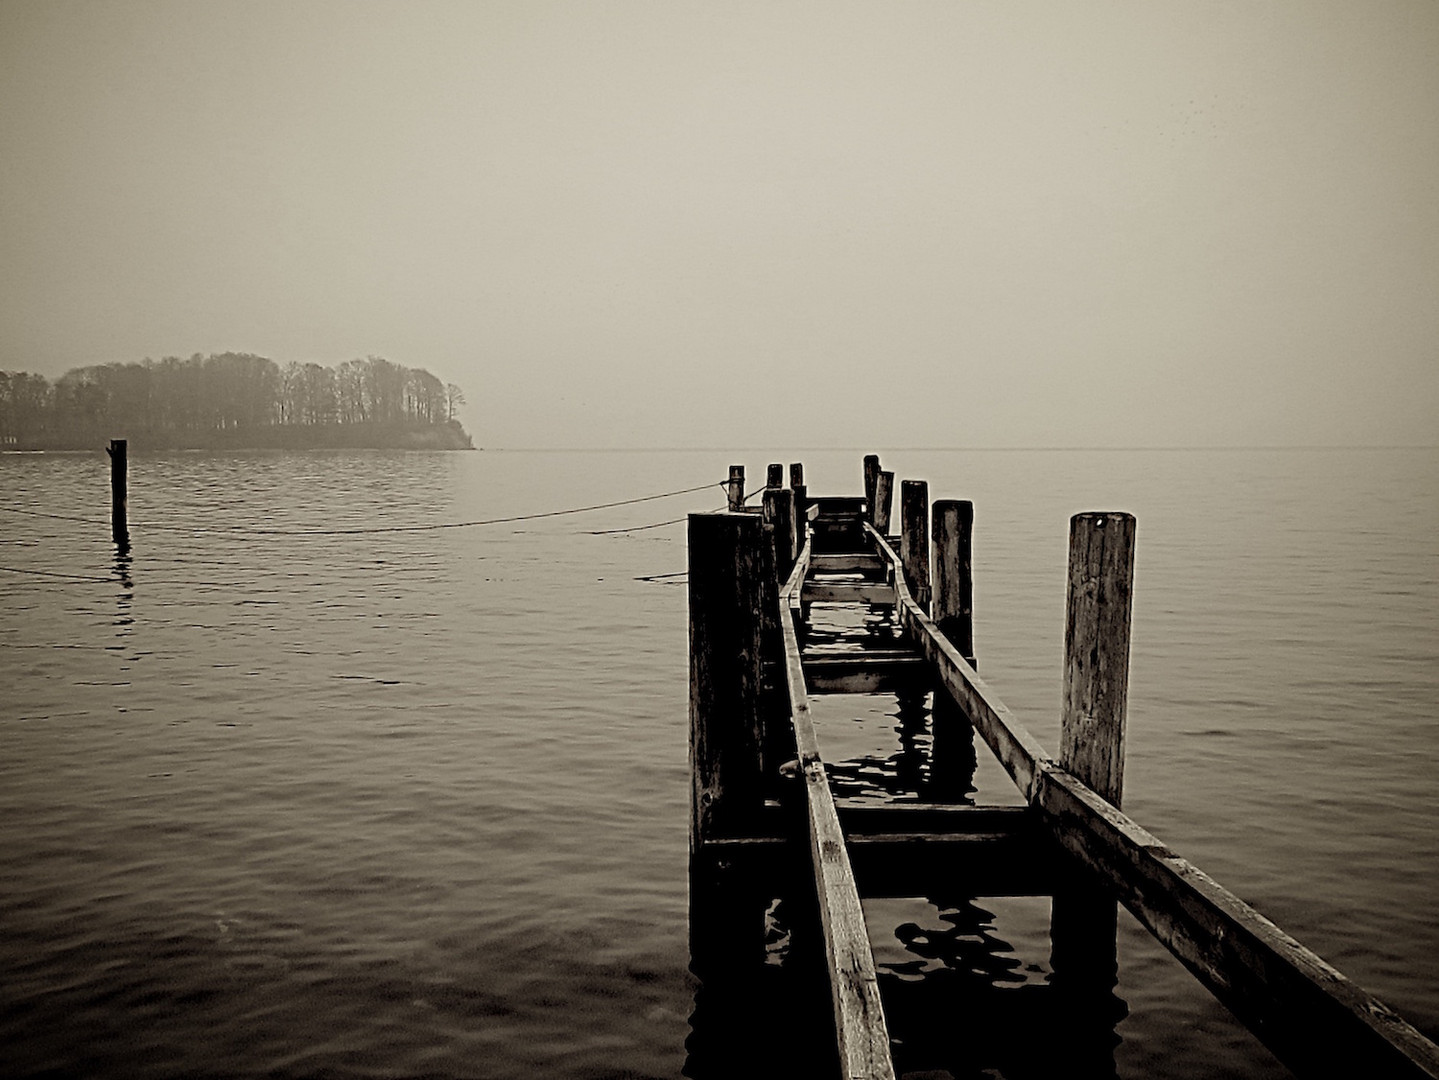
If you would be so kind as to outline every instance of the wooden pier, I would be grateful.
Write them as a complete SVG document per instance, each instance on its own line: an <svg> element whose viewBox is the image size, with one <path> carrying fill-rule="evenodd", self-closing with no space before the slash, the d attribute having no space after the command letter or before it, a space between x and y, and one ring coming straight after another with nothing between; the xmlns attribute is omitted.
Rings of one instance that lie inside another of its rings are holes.
<svg viewBox="0 0 1439 1080"><path fill-rule="evenodd" d="M831 999L837 1069L843 1078L894 1077L891 1042L860 898L886 896L1051 896L1052 980L1076 1010L1104 1001L1115 985L1116 902L1122 904L1298 1076L1439 1077L1439 1046L1121 812L1135 520L1124 513L1082 513L1071 519L1060 747L1052 759L977 673L972 622L971 503L930 499L924 481L896 481L873 454L864 459L862 496L811 497L800 466L770 465L760 499L745 499L743 467L730 468L728 510L689 517L691 846L690 851L692 953L744 951L763 931L757 917L712 921L715 910L751 901L739 881L795 882L796 866L815 902ZM886 803L837 797L812 721L809 695L878 692L933 696L932 800ZM977 734L1023 795L1022 806L971 805L962 798L964 783L945 791L937 747L962 764Z"/></svg>

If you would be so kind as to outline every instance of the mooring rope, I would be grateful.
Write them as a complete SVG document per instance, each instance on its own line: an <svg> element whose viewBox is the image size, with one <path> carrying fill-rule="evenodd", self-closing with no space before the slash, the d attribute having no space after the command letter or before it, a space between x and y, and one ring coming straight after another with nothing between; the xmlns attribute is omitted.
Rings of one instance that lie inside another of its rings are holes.
<svg viewBox="0 0 1439 1080"><path fill-rule="evenodd" d="M243 532L247 535L286 536L329 536L416 532L463 528L520 522L572 515L637 504L704 491L717 486L724 490L726 483L704 483L697 486L627 499L529 514L463 521L400 526L379 526L344 529L278 529L233 527L221 528L159 524L132 524L134 528L194 533ZM104 520L36 511L0 505L0 511L35 517L71 521L105 527L111 523ZM658 527L671 521L639 528Z"/></svg>
<svg viewBox="0 0 1439 1080"><path fill-rule="evenodd" d="M87 582L110 583L117 580L114 576L105 577L80 575L37 569L29 569L4 566L0 566L0 571L22 574L38 575L69 580Z"/></svg>

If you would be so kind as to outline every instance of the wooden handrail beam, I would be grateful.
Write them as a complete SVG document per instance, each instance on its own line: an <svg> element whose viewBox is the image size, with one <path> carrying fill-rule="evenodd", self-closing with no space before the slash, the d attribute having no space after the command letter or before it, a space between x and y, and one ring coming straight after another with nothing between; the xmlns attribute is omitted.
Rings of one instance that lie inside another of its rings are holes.
<svg viewBox="0 0 1439 1080"><path fill-rule="evenodd" d="M846 1080L891 1080L895 1075L872 952L855 879L809 711L799 647L790 605L797 603L809 562L811 546L807 543L780 595L778 607L784 645L789 704L806 796L809 838L830 979L840 1065Z"/></svg>
<svg viewBox="0 0 1439 1080"><path fill-rule="evenodd" d="M1113 890L1124 905L1286 1064L1302 1076L1369 1075L1439 1078L1439 1048L1390 1009L1104 800L1051 760L909 595L902 575L892 571L902 625L936 666L939 677L1065 851ZM865 531L878 552L895 569L901 562L886 539L866 522Z"/></svg>

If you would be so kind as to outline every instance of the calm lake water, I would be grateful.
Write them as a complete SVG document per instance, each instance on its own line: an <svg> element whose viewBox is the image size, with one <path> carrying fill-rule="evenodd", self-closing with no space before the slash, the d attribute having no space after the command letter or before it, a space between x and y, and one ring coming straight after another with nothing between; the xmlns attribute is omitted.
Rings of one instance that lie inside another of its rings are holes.
<svg viewBox="0 0 1439 1080"><path fill-rule="evenodd" d="M131 558L118 561L108 533L108 462L104 455L0 455L0 1041L9 1075L579 1077L708 1075L707 1042L690 1037L698 983L688 971L685 526L618 532L722 504L720 489L590 513L460 529L358 534L342 530L513 517L720 482L734 461L760 481L767 461L804 461L813 494L859 492L863 451L749 452L336 453L133 456L130 469ZM1439 723L1439 451L885 452L885 467L975 504L976 647L986 679L1047 747L1056 749L1067 520L1077 510L1130 510L1139 520L1125 807L1133 817L1424 1030L1439 1036ZM1047 900L982 901L962 914L919 899L866 905L903 1068L929 1076L981 1075L903 1018L944 995L942 935L982 939L1019 1011L1048 972ZM1284 1070L1124 913L1115 1064L1120 1077L1271 1077ZM827 758L886 760L896 751L894 698L875 695L818 710ZM980 768L981 796L1010 801L1008 782L991 763Z"/></svg>

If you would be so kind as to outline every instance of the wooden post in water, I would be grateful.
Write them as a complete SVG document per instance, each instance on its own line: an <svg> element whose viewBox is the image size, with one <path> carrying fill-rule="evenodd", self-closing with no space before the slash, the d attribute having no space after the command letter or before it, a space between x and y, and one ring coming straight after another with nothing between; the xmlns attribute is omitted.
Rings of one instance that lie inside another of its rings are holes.
<svg viewBox="0 0 1439 1080"><path fill-rule="evenodd" d="M973 504L967 500L936 500L933 509L934 578L932 617L938 628L954 645L970 664L974 666L972 548Z"/></svg>
<svg viewBox="0 0 1439 1080"><path fill-rule="evenodd" d="M1134 552L1136 524L1133 516L1125 513L1081 513L1071 519L1065 639L1065 679L1061 726L1059 763L1107 801L1119 808L1122 796Z"/></svg>
<svg viewBox="0 0 1439 1080"><path fill-rule="evenodd" d="M737 511L743 508L744 503L745 469L743 465L731 465L729 469L729 476L727 486L727 500L728 510Z"/></svg>
<svg viewBox="0 0 1439 1080"><path fill-rule="evenodd" d="M721 513L688 515L688 575L690 679L691 853L698 851L710 838L742 831L761 811L761 612L764 599L764 524L759 515Z"/></svg>
<svg viewBox="0 0 1439 1080"><path fill-rule="evenodd" d="M784 467L782 463L770 463L767 468L766 488L780 488L784 486Z"/></svg>
<svg viewBox="0 0 1439 1080"><path fill-rule="evenodd" d="M774 558L778 585L787 580L798 553L795 541L794 496L792 491L782 488L768 487L763 494L763 518L766 525L773 528Z"/></svg>
<svg viewBox="0 0 1439 1080"><path fill-rule="evenodd" d="M1064 677L1059 765L1117 808L1122 798L1124 746L1136 519L1127 513L1082 513L1071 518L1066 613ZM1051 960L1056 990L1064 994L1074 1030L1068 1034L1094 1069L1112 1069L1113 1026L1125 1006L1111 993L1116 981L1116 898L1103 888L1081 884L1055 893L1051 913Z"/></svg>
<svg viewBox="0 0 1439 1080"><path fill-rule="evenodd" d="M925 611L929 612L931 587L928 488L924 480L902 480L901 485L901 522L900 553L908 589L916 603Z"/></svg>
<svg viewBox="0 0 1439 1080"><path fill-rule="evenodd" d="M872 525L875 521L876 505L875 490L878 476L880 472L880 461L878 455L872 454L864 457L863 461L864 491L866 506L866 518Z"/></svg>
<svg viewBox="0 0 1439 1080"><path fill-rule="evenodd" d="M888 471L882 471L877 474L874 489L873 525L881 535L888 535L891 515L894 474Z"/></svg>
<svg viewBox="0 0 1439 1080"><path fill-rule="evenodd" d="M972 667L976 665L973 630L972 535L973 503L967 500L935 500L932 513L933 567L932 619L936 625ZM941 687L934 694L932 716L933 739L931 768L932 798L943 803L967 800L978 764L973 726L965 713Z"/></svg>
<svg viewBox="0 0 1439 1080"><path fill-rule="evenodd" d="M802 549L807 535L807 487L804 480L804 472L802 463L791 463L789 467L790 487L794 494L793 503L795 522L796 551Z"/></svg>
<svg viewBox="0 0 1439 1080"><path fill-rule="evenodd" d="M113 541L122 552L128 550L130 545L128 532L127 511L128 480L127 475L127 440L116 439L111 441L107 449L111 464L112 526Z"/></svg>

